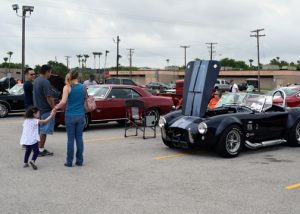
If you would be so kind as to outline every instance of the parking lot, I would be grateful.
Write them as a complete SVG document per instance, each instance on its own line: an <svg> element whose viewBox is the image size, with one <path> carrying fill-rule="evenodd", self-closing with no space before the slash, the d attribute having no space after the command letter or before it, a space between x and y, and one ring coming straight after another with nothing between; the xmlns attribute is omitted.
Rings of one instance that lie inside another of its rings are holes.
<svg viewBox="0 0 300 214"><path fill-rule="evenodd" d="M19 144L23 119L19 113L0 120L1 141L0 146L0 213L7 213L225 213L300 213L299 199L300 195L300 167L300 148L291 148L283 145L252 151L243 151L239 157L232 159L219 158L214 152L198 151L172 150L164 146L160 138L143 140L141 136L137 137L124 138L124 128L116 123L94 125L84 133L85 145L85 161L83 167L66 168L64 164L66 152L66 134L63 127L59 128L54 135L49 137L46 144L47 149L54 152L54 157L41 157L36 161L40 170L34 171L30 168L24 169L22 163L24 151Z"/></svg>

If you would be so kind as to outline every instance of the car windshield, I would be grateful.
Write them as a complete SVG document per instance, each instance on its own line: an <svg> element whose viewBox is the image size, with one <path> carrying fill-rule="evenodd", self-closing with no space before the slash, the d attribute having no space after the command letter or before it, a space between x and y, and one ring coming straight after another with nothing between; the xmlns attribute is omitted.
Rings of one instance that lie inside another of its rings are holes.
<svg viewBox="0 0 300 214"><path fill-rule="evenodd" d="M105 98L105 96L107 92L110 89L107 87L89 87L88 90L88 95L90 96L94 96L100 98Z"/></svg>
<svg viewBox="0 0 300 214"><path fill-rule="evenodd" d="M245 106L255 111L257 111L261 112L262 110L267 108L271 106L271 96L267 96L258 94L244 93L227 93L229 94L224 94L218 102L216 107L222 107L228 105L234 105Z"/></svg>
<svg viewBox="0 0 300 214"><path fill-rule="evenodd" d="M24 93L23 86L22 84L16 84L16 85L12 87L12 88L8 90L9 93L15 95L22 95Z"/></svg>

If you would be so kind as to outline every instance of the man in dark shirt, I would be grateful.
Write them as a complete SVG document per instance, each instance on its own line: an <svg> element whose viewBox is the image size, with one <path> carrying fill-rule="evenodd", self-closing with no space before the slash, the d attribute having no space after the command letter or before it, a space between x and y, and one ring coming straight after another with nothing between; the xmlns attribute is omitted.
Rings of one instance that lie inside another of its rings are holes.
<svg viewBox="0 0 300 214"><path fill-rule="evenodd" d="M25 76L25 80L26 80L23 85L24 93L25 97L24 102L26 111L30 106L33 106L33 82L35 78L35 73L33 69L31 68L26 68L24 72Z"/></svg>
<svg viewBox="0 0 300 214"><path fill-rule="evenodd" d="M34 105L39 109L40 113L40 119L46 119L50 114L52 110L55 106L54 100L52 94L52 88L50 83L48 80L51 74L51 67L47 65L43 65L41 68L40 75L34 82L33 89L33 97ZM40 142L39 145L39 156L53 155L53 153L48 151L44 148L46 140L48 134L53 134L55 121L55 117L54 117L47 123L39 125Z"/></svg>

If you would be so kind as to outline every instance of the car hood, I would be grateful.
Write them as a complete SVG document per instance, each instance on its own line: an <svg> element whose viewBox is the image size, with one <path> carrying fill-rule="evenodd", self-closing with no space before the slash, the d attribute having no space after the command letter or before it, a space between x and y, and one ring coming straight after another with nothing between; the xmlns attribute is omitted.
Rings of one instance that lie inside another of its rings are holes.
<svg viewBox="0 0 300 214"><path fill-rule="evenodd" d="M188 127L192 124L197 123L197 124L201 122L202 120L203 122L203 119L198 117L188 116L184 116L178 119L169 126L171 128L175 128L188 129Z"/></svg>
<svg viewBox="0 0 300 214"><path fill-rule="evenodd" d="M184 82L183 105L182 110L182 114L186 116L203 117L205 114L208 104L210 100L212 91L214 87L216 80L220 70L220 64L216 61L212 61L199 60L188 63L185 76Z"/></svg>

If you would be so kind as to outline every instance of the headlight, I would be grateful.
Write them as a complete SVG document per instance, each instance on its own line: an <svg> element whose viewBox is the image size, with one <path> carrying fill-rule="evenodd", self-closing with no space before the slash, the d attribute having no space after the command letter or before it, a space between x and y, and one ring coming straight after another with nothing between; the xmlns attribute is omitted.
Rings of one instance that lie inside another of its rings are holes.
<svg viewBox="0 0 300 214"><path fill-rule="evenodd" d="M206 123L202 122L198 125L198 130L200 134L205 134L207 131L207 127Z"/></svg>
<svg viewBox="0 0 300 214"><path fill-rule="evenodd" d="M159 127L163 128L162 127L166 124L166 121L164 117L161 117L159 121Z"/></svg>

